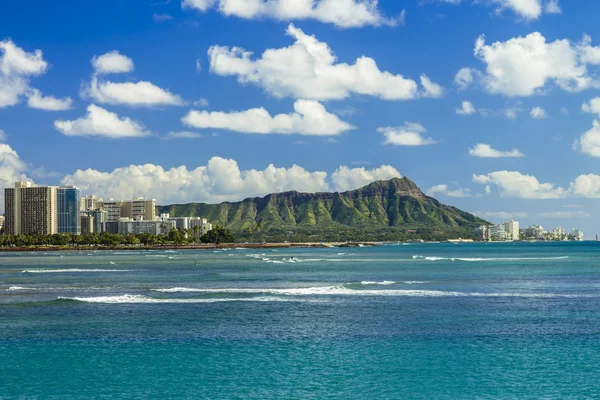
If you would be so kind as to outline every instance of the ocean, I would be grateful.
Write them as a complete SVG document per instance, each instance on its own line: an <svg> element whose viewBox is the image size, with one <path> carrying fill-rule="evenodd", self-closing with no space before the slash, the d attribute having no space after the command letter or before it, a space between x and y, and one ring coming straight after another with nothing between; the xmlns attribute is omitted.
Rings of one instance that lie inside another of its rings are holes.
<svg viewBox="0 0 600 400"><path fill-rule="evenodd" d="M566 243L397 244L368 248L249 250L243 248L214 251L129 251L0 253L0 399L389 399L569 399L600 398L600 245L594 242Z"/></svg>

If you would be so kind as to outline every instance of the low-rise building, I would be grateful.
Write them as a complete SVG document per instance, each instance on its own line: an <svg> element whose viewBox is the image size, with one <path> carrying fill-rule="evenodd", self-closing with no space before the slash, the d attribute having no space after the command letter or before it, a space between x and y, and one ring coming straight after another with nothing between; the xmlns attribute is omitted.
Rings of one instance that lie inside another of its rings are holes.
<svg viewBox="0 0 600 400"><path fill-rule="evenodd" d="M129 218L122 218L118 223L118 233L125 235L130 233L137 234L143 234L148 233L154 235L168 234L171 230L176 228L176 222L166 219L144 220L140 219L136 220Z"/></svg>
<svg viewBox="0 0 600 400"><path fill-rule="evenodd" d="M584 233L578 229L573 229L573 230L569 235L569 239L575 241L583 241L584 239Z"/></svg>
<svg viewBox="0 0 600 400"><path fill-rule="evenodd" d="M165 218L176 223L176 228L183 230L189 230L191 234L195 234L198 238L202 236L213 229L212 223L211 225L206 218L194 217L178 217L170 218L168 214L161 214L161 218Z"/></svg>

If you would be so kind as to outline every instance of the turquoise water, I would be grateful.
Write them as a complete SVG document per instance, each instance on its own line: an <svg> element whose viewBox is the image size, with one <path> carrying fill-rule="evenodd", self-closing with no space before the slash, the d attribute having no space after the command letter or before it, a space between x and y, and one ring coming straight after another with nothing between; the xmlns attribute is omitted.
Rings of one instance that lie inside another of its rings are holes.
<svg viewBox="0 0 600 400"><path fill-rule="evenodd" d="M74 399L93 398L128 399L167 398L240 399L372 399L376 398L455 399L600 398L600 246L595 243L551 243L547 244L417 244L354 249L177 251L0 254L0 398Z"/></svg>

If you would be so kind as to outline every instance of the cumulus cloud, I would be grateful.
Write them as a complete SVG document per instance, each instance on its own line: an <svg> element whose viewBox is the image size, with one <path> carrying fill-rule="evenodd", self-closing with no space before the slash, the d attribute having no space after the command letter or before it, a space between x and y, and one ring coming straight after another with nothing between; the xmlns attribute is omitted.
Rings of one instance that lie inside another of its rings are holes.
<svg viewBox="0 0 600 400"><path fill-rule="evenodd" d="M114 50L99 56L94 56L91 62L94 68L94 75L89 85L82 87L81 93L82 97L88 97L101 104L120 105L135 107L180 106L185 104L182 98L166 89L161 88L148 81L126 82L121 83L100 79L100 75L124 73L133 71L134 67L133 61L128 57L119 53L118 51Z"/></svg>
<svg viewBox="0 0 600 400"><path fill-rule="evenodd" d="M75 120L58 120L53 123L57 130L67 136L97 136L111 138L115 139L119 138L142 137L150 134L142 124L127 117L121 118L115 113L106 110L93 104L87 107L87 115Z"/></svg>
<svg viewBox="0 0 600 400"><path fill-rule="evenodd" d="M4 130L0 129L0 143L6 142L6 141L8 137Z"/></svg>
<svg viewBox="0 0 600 400"><path fill-rule="evenodd" d="M600 115L600 97L596 97L592 99L589 102L582 104L582 111L588 113L596 114Z"/></svg>
<svg viewBox="0 0 600 400"><path fill-rule="evenodd" d="M513 212L500 211L486 212L477 211L473 213L473 214L481 218L488 219L497 219L505 221L506 220L512 220L520 218L526 218L529 216L527 212L523 212L519 211Z"/></svg>
<svg viewBox="0 0 600 400"><path fill-rule="evenodd" d="M28 168L26 163L22 161L16 151L7 144L0 144L0 191L2 194L0 197L0 213L2 213L4 209L4 188L13 187L14 182L21 181L30 180L27 176Z"/></svg>
<svg viewBox="0 0 600 400"><path fill-rule="evenodd" d="M378 128L377 132L384 134L386 139L384 144L388 144L402 146L418 146L429 145L437 143L434 139L423 136L427 131L421 124L410 122L405 122L404 126L394 127L382 127Z"/></svg>
<svg viewBox="0 0 600 400"><path fill-rule="evenodd" d="M579 150L584 153L594 157L600 157L600 121L596 120L593 123L593 127L581 136L578 142L575 143L574 148Z"/></svg>
<svg viewBox="0 0 600 400"><path fill-rule="evenodd" d="M494 149L488 144L477 144L474 148L469 149L469 154L474 157L485 158L507 158L524 157L524 154L519 151L518 149L514 149L509 151L501 151Z"/></svg>
<svg viewBox="0 0 600 400"><path fill-rule="evenodd" d="M440 195L451 197L460 198L471 197L470 189L460 188L451 188L445 184L440 184L432 187L427 190L427 195L434 197Z"/></svg>
<svg viewBox="0 0 600 400"><path fill-rule="evenodd" d="M187 131L173 131L169 132L168 137L173 138L190 139L201 138L202 136L201 134L193 132Z"/></svg>
<svg viewBox="0 0 600 400"><path fill-rule="evenodd" d="M520 18L527 20L538 20L543 13L550 14L558 14L562 12L558 3L558 0L547 0L544 4L542 0L485 0L483 1L473 0L471 4L481 4L495 6L495 14L502 14L505 10L509 10ZM467 1L462 0L431 0L429 1L457 5Z"/></svg>
<svg viewBox="0 0 600 400"><path fill-rule="evenodd" d="M533 107L530 112L530 116L535 119L545 119L547 118L547 114L544 108L540 107Z"/></svg>
<svg viewBox="0 0 600 400"><path fill-rule="evenodd" d="M276 97L291 97L303 99L327 100L348 98L351 94L369 95L387 100L406 100L424 96L439 97L442 93L442 88L424 75L420 76L423 88L420 94L418 84L413 80L385 71L381 71L373 59L365 56L360 57L352 64L340 63L332 51L326 43L318 41L316 37L308 35L290 23L286 33L296 41L290 46L278 49L268 49L257 60L252 53L238 47L211 46L208 52L211 72L223 76L236 76L240 83L257 85Z"/></svg>
<svg viewBox="0 0 600 400"><path fill-rule="evenodd" d="M134 64L132 59L126 56L121 54L116 50L111 51L99 56L94 56L91 61L96 75L128 73L134 70Z"/></svg>
<svg viewBox="0 0 600 400"><path fill-rule="evenodd" d="M31 108L43 110L48 111L62 111L71 109L73 106L73 102L71 98L67 97L63 99L56 98L52 96L43 96L41 92L36 89L32 89L28 94L28 106Z"/></svg>
<svg viewBox="0 0 600 400"><path fill-rule="evenodd" d="M95 101L102 104L119 105L134 107L176 106L180 106L185 104L181 97L146 81L118 83L107 81L100 81L95 77L93 77L90 86L82 94L90 97Z"/></svg>
<svg viewBox="0 0 600 400"><path fill-rule="evenodd" d="M36 50L33 52L28 52L19 47L9 39L0 41L0 108L13 106L20 102L21 97L27 94L30 89L30 78L44 74L48 68L48 64L43 58L43 54L41 50Z"/></svg>
<svg viewBox="0 0 600 400"><path fill-rule="evenodd" d="M458 108L455 110L457 114L462 115L471 115L475 113L476 111L473 105L470 101L463 101L461 105L461 108Z"/></svg>
<svg viewBox="0 0 600 400"><path fill-rule="evenodd" d="M332 175L331 179L333 189L337 191L344 191L351 190L365 186L372 182L380 180L386 180L394 178L400 178L401 175L398 170L391 166L387 165L382 165L381 167L373 169L359 168L350 168L346 166L339 167Z"/></svg>
<svg viewBox="0 0 600 400"><path fill-rule="evenodd" d="M570 190L572 194L576 197L593 198L600 198L600 175L589 174L587 175L581 175L576 178L572 184L571 182Z"/></svg>
<svg viewBox="0 0 600 400"><path fill-rule="evenodd" d="M564 90L571 92L575 92L598 86L597 82L588 71L587 65L600 64L600 49L591 45L591 39L587 35L583 41L577 44L572 44L567 38L550 42L538 31L531 34L510 39L505 42L498 42L488 45L483 35L476 40L474 52L475 56L486 65L486 71L479 79L484 87L491 93L500 94L511 97L520 96L529 96L540 93L549 83L553 83Z"/></svg>
<svg viewBox="0 0 600 400"><path fill-rule="evenodd" d="M333 135L337 135L355 128L349 124L340 120L336 115L329 113L320 102L309 100L297 100L294 105L295 112L290 114L280 114L272 116L263 108L257 108L239 112L223 113L225 112L191 111L181 120L186 125L201 129L222 129L245 133L269 134Z"/></svg>
<svg viewBox="0 0 600 400"><path fill-rule="evenodd" d="M454 80L454 84L458 86L462 90L467 89L474 81L474 75L478 72L473 69L466 67L459 70L456 74Z"/></svg>
<svg viewBox="0 0 600 400"><path fill-rule="evenodd" d="M157 165L133 165L108 172L103 172L91 169L79 170L63 178L61 184L78 186L85 193L122 199L137 196L156 198L160 204L190 202L209 202L236 201L247 197L262 196L269 193L295 190L303 192L320 192L332 190L342 190L358 188L376 179L384 179L398 173L392 167L385 166L369 171L357 170L340 167L333 175L330 183L327 172L319 171L309 171L297 165L287 168L276 167L272 164L261 170L251 169L243 171L235 160L213 157L206 165L191 169L183 166L166 169Z"/></svg>
<svg viewBox="0 0 600 400"><path fill-rule="evenodd" d="M516 171L497 171L484 175L473 175L473 182L480 184L493 185L499 189L502 197L508 197L526 199L557 199L567 197L568 191L551 183L540 183L536 177L530 175L526 175Z"/></svg>
<svg viewBox="0 0 600 400"><path fill-rule="evenodd" d="M379 26L384 25L393 26L404 23L404 11L396 18L390 18L383 15L379 9L377 0L248 0L244 1L236 0L182 0L182 7L205 12L215 7L221 13L227 16L233 16L246 19L259 19L268 18L283 21L312 19L325 23L330 23L343 28L350 28L366 26Z"/></svg>

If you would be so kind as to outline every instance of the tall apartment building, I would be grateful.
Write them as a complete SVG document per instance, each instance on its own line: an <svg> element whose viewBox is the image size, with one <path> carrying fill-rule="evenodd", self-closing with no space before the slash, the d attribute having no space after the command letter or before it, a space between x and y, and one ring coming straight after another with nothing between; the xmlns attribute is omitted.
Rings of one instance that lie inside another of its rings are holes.
<svg viewBox="0 0 600 400"><path fill-rule="evenodd" d="M142 197L138 197L131 201L122 202L121 209L121 217L126 218L130 218L136 220L154 220L156 217L156 199L146 199Z"/></svg>
<svg viewBox="0 0 600 400"><path fill-rule="evenodd" d="M81 202L80 189L73 186L57 187L57 201L58 223L58 233L70 233L78 235L81 234L80 204Z"/></svg>
<svg viewBox="0 0 600 400"><path fill-rule="evenodd" d="M5 189L5 234L53 234L58 232L57 187L49 186L34 186L29 182L16 182L14 188L9 188Z"/></svg>
<svg viewBox="0 0 600 400"><path fill-rule="evenodd" d="M516 241L520 239L519 233L520 233L519 227L519 223L520 222L511 220L507 222L503 223L505 231L506 231L507 235L507 240L509 240Z"/></svg>
<svg viewBox="0 0 600 400"><path fill-rule="evenodd" d="M84 211L91 210L95 210L99 208L102 208L102 199L92 195L93 196L89 196L81 197L80 211Z"/></svg>
<svg viewBox="0 0 600 400"><path fill-rule="evenodd" d="M110 199L103 201L103 208L106 213L106 222L118 222L122 215L122 201L117 201L113 199Z"/></svg>
<svg viewBox="0 0 600 400"><path fill-rule="evenodd" d="M82 214L80 218L81 220L81 231L83 234L87 234L95 232L94 231L94 217L89 215L83 214Z"/></svg>

